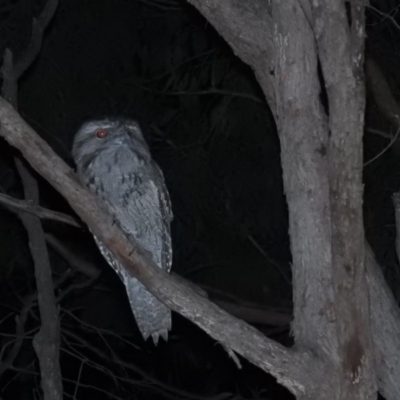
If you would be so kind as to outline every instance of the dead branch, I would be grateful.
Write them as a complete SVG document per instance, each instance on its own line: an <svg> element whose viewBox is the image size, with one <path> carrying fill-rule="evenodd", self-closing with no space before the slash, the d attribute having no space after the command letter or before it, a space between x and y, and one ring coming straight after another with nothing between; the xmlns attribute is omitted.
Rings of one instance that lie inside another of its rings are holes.
<svg viewBox="0 0 400 400"><path fill-rule="evenodd" d="M20 212L19 215L28 234L30 248L35 268L35 275L38 292L38 302L41 319L41 328L34 338L33 345L39 361L41 373L41 384L45 400L56 399L62 399L63 395L61 371L59 363L60 329L59 316L54 293L51 269L46 242L40 218L26 212ZM13 55L10 49L6 49L1 70L3 76L2 95L9 100L16 108L18 104L18 80L25 71L30 66L37 56L40 50L44 31L54 15L58 5L58 0L48 0L37 20L33 20L31 40L18 62L14 64ZM28 167L22 159L15 157L15 164L22 181L25 199L35 207L39 206L39 191L37 182Z"/></svg>
<svg viewBox="0 0 400 400"><path fill-rule="evenodd" d="M315 368L323 368L310 353L298 354L266 338L259 332L245 323L229 315L184 284L182 279L176 279L158 268L154 264L131 238L127 239L113 221L97 198L83 187L74 173L30 127L26 124L16 112L5 100L0 98L0 133L10 144L18 148L33 168L52 184L67 200L71 206L99 239L110 248L132 275L138 278L150 291L164 302L173 310L188 318L215 339L244 357L254 364L275 376L278 380L295 393L304 392L303 383Z"/></svg>
<svg viewBox="0 0 400 400"><path fill-rule="evenodd" d="M81 226L76 219L68 215L55 211L47 209L27 201L17 199L12 197L5 194L0 193L0 203L10 209L17 212L23 211L31 214L39 218L44 219L48 219L57 221L65 223L75 227L81 227Z"/></svg>
<svg viewBox="0 0 400 400"><path fill-rule="evenodd" d="M69 250L66 246L53 235L46 232L45 236L47 241L69 264L74 270L79 272L92 279L97 279L100 274L100 268L88 261L84 260L73 252Z"/></svg>
<svg viewBox="0 0 400 400"><path fill-rule="evenodd" d="M370 58L366 58L366 74L368 79L368 83L378 108L385 117L396 129L400 128L400 108L392 93L389 85L381 70L375 61Z"/></svg>

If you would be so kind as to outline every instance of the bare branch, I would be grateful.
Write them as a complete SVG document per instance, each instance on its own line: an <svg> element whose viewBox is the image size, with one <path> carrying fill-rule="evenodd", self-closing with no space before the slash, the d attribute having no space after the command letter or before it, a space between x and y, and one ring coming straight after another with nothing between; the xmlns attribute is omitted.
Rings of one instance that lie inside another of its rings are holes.
<svg viewBox="0 0 400 400"><path fill-rule="evenodd" d="M133 85L143 90L148 91L152 93L157 93L162 94L166 96L192 96L211 95L216 94L224 96L246 99L251 101L257 104L266 104L264 99L248 93L235 92L233 91L220 89L212 87L203 90L193 91L174 91L156 90L133 81Z"/></svg>
<svg viewBox="0 0 400 400"><path fill-rule="evenodd" d="M311 354L297 354L266 338L255 329L231 316L192 290L186 285L158 268L154 264L131 238L126 238L121 230L114 224L111 216L107 214L103 206L95 196L87 191L70 168L54 154L50 147L26 124L5 100L0 98L0 107L1 135L11 144L19 149L34 168L62 194L81 218L88 224L92 231L106 246L110 248L132 275L136 277L156 296L173 309L199 326L218 341L274 376L293 392L304 392L303 382L310 373L311 368L324 369L316 360L311 364Z"/></svg>
<svg viewBox="0 0 400 400"><path fill-rule="evenodd" d="M370 164L380 157L388 150L394 145L398 137L400 132L400 128L399 128L396 133L395 135L390 142L385 148L372 158L363 164L364 167Z"/></svg>
<svg viewBox="0 0 400 400"><path fill-rule="evenodd" d="M24 52L21 58L16 64L13 73L13 77L15 81L17 81L36 58L39 53L41 46L42 42L43 34L46 28L52 19L58 6L58 0L49 0L46 4L44 8L38 18L33 20L32 34L30 43Z"/></svg>
<svg viewBox="0 0 400 400"><path fill-rule="evenodd" d="M400 128L400 108L392 93L389 85L377 63L372 58L366 58L366 72L368 80L368 84L374 97L374 99L381 113L392 123L395 128Z"/></svg>
<svg viewBox="0 0 400 400"><path fill-rule="evenodd" d="M14 198L5 194L0 193L0 203L6 206L12 210L19 211L23 211L34 215L39 218L53 220L65 223L75 227L81 228L82 227L75 218L65 214L47 209L26 201L17 199Z"/></svg>
<svg viewBox="0 0 400 400"><path fill-rule="evenodd" d="M61 372L59 362L60 332L60 325L58 311L54 294L51 269L46 242L40 218L22 211L19 215L28 234L30 248L35 268L35 275L38 292L38 302L41 319L41 328L34 338L33 345L39 360L41 373L41 384L45 400L61 399L63 393ZM48 0L38 19L33 21L31 40L18 63L14 63L12 52L6 48L2 71L3 76L2 95L9 100L17 109L18 101L18 80L24 72L36 58L40 50L44 31L52 18L58 5L58 0ZM39 207L39 191L37 182L28 166L20 158L16 156L15 163L22 181L25 199L34 206Z"/></svg>
<svg viewBox="0 0 400 400"><path fill-rule="evenodd" d="M100 268L88 261L84 260L69 249L60 241L52 234L46 233L45 236L48 243L69 263L73 269L85 275L90 278L95 279L99 278L100 272Z"/></svg>
<svg viewBox="0 0 400 400"><path fill-rule="evenodd" d="M82 346L91 351L98 357L107 361L111 361L122 368L133 372L140 375L145 383L149 384L159 392L165 396L174 399L180 398L181 397L187 400L209 400L208 397L201 396L185 391L177 389L167 384L162 382L150 374L147 373L135 365L124 360L114 353L110 356L103 351L86 340L71 330L67 330L63 329L64 334L73 338ZM133 381L139 385L143 382L137 381Z"/></svg>
<svg viewBox="0 0 400 400"><path fill-rule="evenodd" d="M4 360L0 356L0 376L13 365L15 359L18 355L26 335L25 330L25 324L30 311L35 303L37 297L36 292L26 298L20 313L16 318L16 338L12 348L8 353L6 358ZM4 346L1 353L5 350Z"/></svg>

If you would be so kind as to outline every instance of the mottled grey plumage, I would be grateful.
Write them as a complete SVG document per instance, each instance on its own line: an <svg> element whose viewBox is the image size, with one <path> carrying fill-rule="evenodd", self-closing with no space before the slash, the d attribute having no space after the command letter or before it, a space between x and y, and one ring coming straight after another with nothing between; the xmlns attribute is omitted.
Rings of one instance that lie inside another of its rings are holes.
<svg viewBox="0 0 400 400"><path fill-rule="evenodd" d="M149 150L138 125L135 121L116 119L105 119L85 123L76 134L73 147L73 156L77 165L77 173L88 187L101 198L122 230L135 238L142 247L149 252L158 266L169 272L171 267L172 255L170 232L170 224L172 217L169 197L161 170L152 159ZM156 345L160 334L166 341L171 327L171 311L162 303L147 291L139 281L129 275L113 255L99 240L95 238L101 252L108 262L118 273L126 287L130 303L139 328L145 340L151 335Z"/></svg>

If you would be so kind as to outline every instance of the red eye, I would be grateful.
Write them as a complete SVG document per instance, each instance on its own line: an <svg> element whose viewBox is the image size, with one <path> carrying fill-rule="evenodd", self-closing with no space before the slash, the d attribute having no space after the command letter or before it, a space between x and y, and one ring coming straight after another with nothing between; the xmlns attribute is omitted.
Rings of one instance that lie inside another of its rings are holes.
<svg viewBox="0 0 400 400"><path fill-rule="evenodd" d="M105 129L100 129L96 131L96 136L101 139L106 137L108 135L108 131Z"/></svg>

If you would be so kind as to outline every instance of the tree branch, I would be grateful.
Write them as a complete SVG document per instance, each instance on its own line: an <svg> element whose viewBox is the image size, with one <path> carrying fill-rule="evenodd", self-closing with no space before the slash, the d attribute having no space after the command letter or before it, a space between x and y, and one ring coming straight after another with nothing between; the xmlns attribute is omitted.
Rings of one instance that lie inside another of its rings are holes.
<svg viewBox="0 0 400 400"><path fill-rule="evenodd" d="M34 264L36 282L38 293L38 302L41 319L41 326L39 332L34 336L33 346L39 360L41 375L41 384L45 400L54 400L61 399L63 394L61 372L59 362L60 334L60 322L54 293L51 269L46 242L40 218L31 214L22 211L19 215L28 235L30 249ZM19 62L14 63L13 54L10 49L6 49L1 70L3 76L2 95L9 100L16 108L18 104L18 80L35 59L40 51L44 31L54 15L58 5L58 0L48 0L37 20L33 20L32 33L30 43L23 53ZM21 178L25 199L34 206L39 207L39 190L37 181L24 161L17 156L15 160L16 167Z"/></svg>
<svg viewBox="0 0 400 400"><path fill-rule="evenodd" d="M53 220L67 224L78 228L82 227L76 219L71 216L55 211L50 210L39 206L30 202L14 198L5 194L0 193L0 203L9 208L15 211L22 211L34 215L39 218Z"/></svg>
<svg viewBox="0 0 400 400"><path fill-rule="evenodd" d="M0 133L10 144L18 148L34 169L52 184L67 200L71 206L99 239L110 248L130 273L137 278L157 297L173 310L188 318L215 339L236 352L275 377L294 393L304 393L305 389L303 383L311 373L311 369L317 373L324 369L312 355L307 353L299 354L284 347L264 337L260 332L243 322L231 316L195 292L180 279L170 276L156 266L131 238L128 239L113 221L97 198L83 187L74 173L51 149L21 118L5 100L0 98Z"/></svg>
<svg viewBox="0 0 400 400"><path fill-rule="evenodd" d="M362 211L363 193L362 177L363 163L363 127L365 103L364 73L363 72L365 31L365 3L361 0L353 0L348 3L350 9L346 10L345 2L336 0L323 0L319 2L311 2L313 17L315 22L314 29L319 59L327 95L329 112L327 116L330 134L327 152L329 176L330 200L327 205L330 209L331 217L330 227L332 252L331 257L331 265L333 289L334 296L332 306L334 317L333 323L337 332L338 355L340 358L339 373L340 394L344 398L364 400L376 398L377 384L376 371L373 364L373 351L370 321L369 296L365 271L365 240ZM351 23L348 18L349 10L351 16Z"/></svg>

